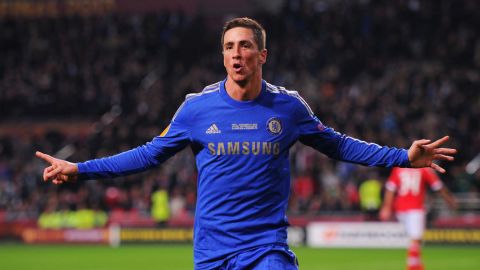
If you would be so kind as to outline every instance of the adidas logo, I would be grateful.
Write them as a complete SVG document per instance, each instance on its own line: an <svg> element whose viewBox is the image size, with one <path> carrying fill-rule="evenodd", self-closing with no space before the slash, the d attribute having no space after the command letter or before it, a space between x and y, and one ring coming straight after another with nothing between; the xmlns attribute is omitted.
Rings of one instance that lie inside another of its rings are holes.
<svg viewBox="0 0 480 270"><path fill-rule="evenodd" d="M217 124L213 124L206 130L206 134L217 134L221 133L221 129L220 131L217 126L215 125Z"/></svg>

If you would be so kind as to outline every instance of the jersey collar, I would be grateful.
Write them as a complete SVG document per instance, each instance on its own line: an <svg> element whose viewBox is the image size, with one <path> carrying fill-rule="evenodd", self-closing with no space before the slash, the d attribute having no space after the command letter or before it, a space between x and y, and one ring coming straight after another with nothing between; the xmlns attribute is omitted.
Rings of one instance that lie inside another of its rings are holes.
<svg viewBox="0 0 480 270"><path fill-rule="evenodd" d="M238 101L230 97L227 92L225 88L225 84L227 79L224 79L220 84L220 94L223 99L224 100L231 105L237 107L242 108L251 107L256 105L264 98L266 91L266 83L263 79L262 81L261 88L262 88L260 93L255 99L247 101Z"/></svg>

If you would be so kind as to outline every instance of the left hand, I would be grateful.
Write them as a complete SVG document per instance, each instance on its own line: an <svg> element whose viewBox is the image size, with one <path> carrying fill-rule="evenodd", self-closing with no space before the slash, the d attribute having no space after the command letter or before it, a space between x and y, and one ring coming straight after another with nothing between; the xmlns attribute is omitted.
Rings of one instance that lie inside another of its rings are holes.
<svg viewBox="0 0 480 270"><path fill-rule="evenodd" d="M448 148L440 148L440 146L449 140L449 136L444 136L444 137L433 142L430 140L425 139L419 140L414 141L408 151L408 157L412 168L430 167L434 169L440 173L446 173L445 169L433 162L439 160L453 161L454 159L453 155L458 151L456 149Z"/></svg>
<svg viewBox="0 0 480 270"><path fill-rule="evenodd" d="M35 155L38 157L51 164L44 169L43 176L44 181L50 181L54 184L61 184L67 182L73 182L77 181L78 177L78 166L74 163L59 159L53 157L47 154L37 151Z"/></svg>

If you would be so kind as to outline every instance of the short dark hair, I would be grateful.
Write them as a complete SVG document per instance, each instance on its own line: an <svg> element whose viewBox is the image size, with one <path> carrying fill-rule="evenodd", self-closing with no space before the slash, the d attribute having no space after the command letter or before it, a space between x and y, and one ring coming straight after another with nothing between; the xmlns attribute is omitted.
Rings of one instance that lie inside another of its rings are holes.
<svg viewBox="0 0 480 270"><path fill-rule="evenodd" d="M227 31L233 28L240 27L248 28L252 30L254 35L254 39L260 51L266 48L266 34L265 30L260 23L250 18L246 17L240 18L235 18L226 22L223 28L221 39L221 45L223 49L224 38L226 31Z"/></svg>

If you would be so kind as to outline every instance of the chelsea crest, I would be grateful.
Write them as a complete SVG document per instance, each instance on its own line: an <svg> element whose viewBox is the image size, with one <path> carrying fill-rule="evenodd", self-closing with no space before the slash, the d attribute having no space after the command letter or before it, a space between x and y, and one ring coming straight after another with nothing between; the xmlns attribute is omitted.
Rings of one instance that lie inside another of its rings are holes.
<svg viewBox="0 0 480 270"><path fill-rule="evenodd" d="M273 117L274 118L270 118L267 122L267 127L268 131L274 135L279 135L282 131L282 127L281 122L279 118Z"/></svg>

